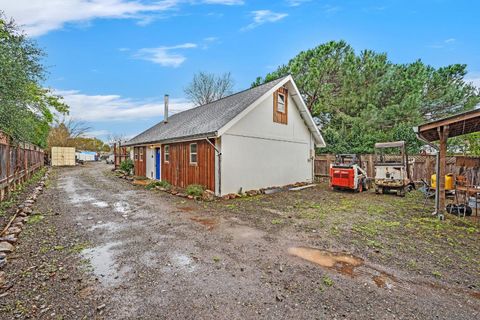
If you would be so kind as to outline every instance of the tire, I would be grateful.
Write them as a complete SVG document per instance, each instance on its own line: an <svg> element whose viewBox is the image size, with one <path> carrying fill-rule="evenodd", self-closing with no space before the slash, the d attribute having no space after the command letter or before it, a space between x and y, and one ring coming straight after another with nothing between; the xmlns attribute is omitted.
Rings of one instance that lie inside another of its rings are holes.
<svg viewBox="0 0 480 320"><path fill-rule="evenodd" d="M363 186L363 190L366 191L368 190L368 185L366 179L363 179L362 182Z"/></svg>

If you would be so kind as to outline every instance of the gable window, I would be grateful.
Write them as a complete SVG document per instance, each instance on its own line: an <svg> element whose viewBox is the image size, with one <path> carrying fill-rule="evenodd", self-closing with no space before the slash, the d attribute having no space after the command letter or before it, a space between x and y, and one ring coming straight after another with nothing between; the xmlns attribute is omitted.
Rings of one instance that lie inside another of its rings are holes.
<svg viewBox="0 0 480 320"><path fill-rule="evenodd" d="M281 93L278 93L277 110L278 112L285 113L285 94Z"/></svg>
<svg viewBox="0 0 480 320"><path fill-rule="evenodd" d="M280 87L273 95L273 120L275 123L284 124L288 124L288 91L285 87Z"/></svg>
<svg viewBox="0 0 480 320"><path fill-rule="evenodd" d="M164 162L167 163L169 162L169 145L165 145L164 148Z"/></svg>
<svg viewBox="0 0 480 320"><path fill-rule="evenodd" d="M191 143L190 146L190 164L195 165L197 164L197 143Z"/></svg>

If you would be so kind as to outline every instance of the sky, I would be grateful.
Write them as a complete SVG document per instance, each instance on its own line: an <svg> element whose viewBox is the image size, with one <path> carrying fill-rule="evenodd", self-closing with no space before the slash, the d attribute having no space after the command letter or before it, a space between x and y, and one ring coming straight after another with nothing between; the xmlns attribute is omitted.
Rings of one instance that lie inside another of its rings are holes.
<svg viewBox="0 0 480 320"><path fill-rule="evenodd" d="M0 8L8 17L12 17L47 54L44 61L48 71L48 78L44 85L62 96L70 107L70 117L91 127L88 134L106 140L111 134L132 137L163 119L163 95L169 93L171 114L192 107L183 92L196 72L201 71L219 74L230 71L235 83L234 92L248 88L257 76L263 76L288 61L300 52L331 40L345 40L357 51L368 49L387 53L393 63L408 63L419 59L435 67L456 63L468 64L467 79L480 87L480 26L477 15L480 10L480 2L459 0L387 0L383 1L363 0L340 1L306 0L166 0L160 1L134 0L0 0Z"/></svg>

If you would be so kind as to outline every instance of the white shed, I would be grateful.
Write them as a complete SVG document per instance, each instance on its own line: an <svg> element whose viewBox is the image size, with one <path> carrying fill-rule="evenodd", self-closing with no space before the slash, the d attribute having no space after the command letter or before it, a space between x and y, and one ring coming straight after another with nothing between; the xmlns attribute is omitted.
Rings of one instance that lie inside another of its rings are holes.
<svg viewBox="0 0 480 320"><path fill-rule="evenodd" d="M54 166L75 166L75 148L71 147L52 147L51 150L51 165Z"/></svg>

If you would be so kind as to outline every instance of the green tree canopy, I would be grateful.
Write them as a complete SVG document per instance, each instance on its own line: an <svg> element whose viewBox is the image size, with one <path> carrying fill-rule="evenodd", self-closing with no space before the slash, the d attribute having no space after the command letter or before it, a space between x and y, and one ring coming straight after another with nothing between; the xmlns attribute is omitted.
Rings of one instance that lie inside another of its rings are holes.
<svg viewBox="0 0 480 320"><path fill-rule="evenodd" d="M19 29L12 20L7 20L0 11L0 129L12 137L15 141L30 142L45 147L50 125L54 120L53 112L68 113L68 107L62 102L61 97L55 95L48 89L43 88L41 83L45 80L46 72L41 60L44 54L33 41L27 38Z"/></svg>
<svg viewBox="0 0 480 320"><path fill-rule="evenodd" d="M332 41L300 53L286 64L264 77L258 77L252 87L288 74L292 75L312 115L318 118L327 146L322 152L344 153L342 152L371 153L375 142L399 140L407 140L409 152L418 152L421 143L415 138L412 127L428 121L471 109L480 101L478 89L464 80L467 65L457 64L436 69L419 60L406 64L395 64L388 59L387 54L366 50L356 54L352 47L344 41Z"/></svg>

